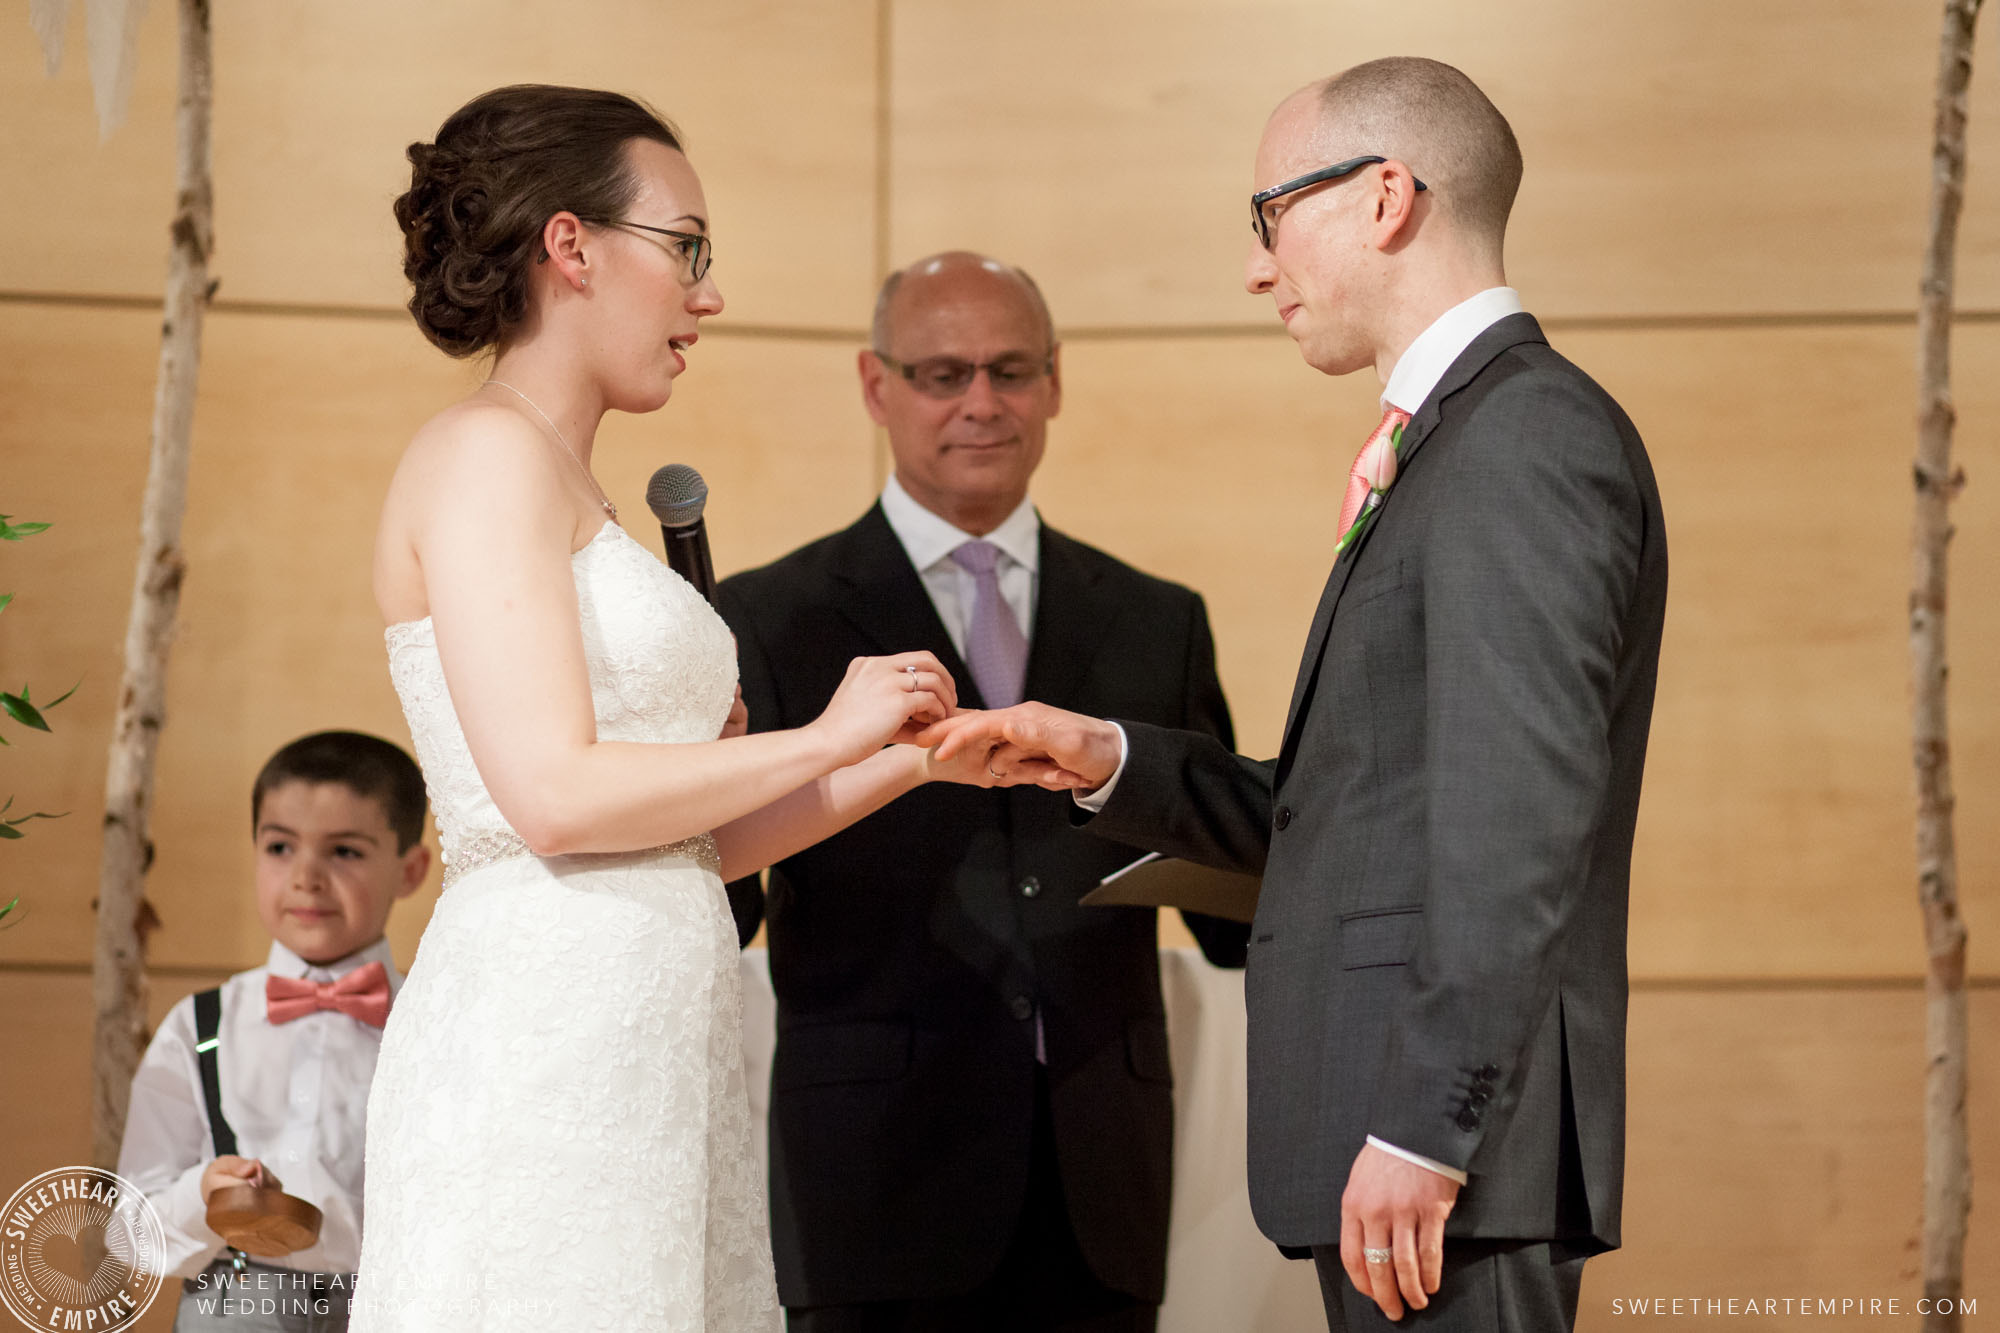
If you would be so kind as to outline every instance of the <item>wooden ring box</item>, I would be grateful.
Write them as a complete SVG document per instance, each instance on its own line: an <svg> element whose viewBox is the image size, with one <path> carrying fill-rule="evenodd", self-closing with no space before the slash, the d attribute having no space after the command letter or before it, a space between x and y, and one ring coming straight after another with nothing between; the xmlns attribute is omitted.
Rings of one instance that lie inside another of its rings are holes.
<svg viewBox="0 0 2000 1333"><path fill-rule="evenodd" d="M216 1189L210 1197L206 1210L206 1224L232 1247L258 1257L278 1257L311 1247L318 1239L323 1218L317 1206L277 1189L245 1185Z"/></svg>

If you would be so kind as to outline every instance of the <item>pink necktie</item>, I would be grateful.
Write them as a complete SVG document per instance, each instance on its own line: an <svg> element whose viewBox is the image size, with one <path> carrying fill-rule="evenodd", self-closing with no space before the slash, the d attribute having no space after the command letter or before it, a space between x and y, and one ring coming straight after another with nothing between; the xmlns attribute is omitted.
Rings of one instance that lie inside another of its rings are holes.
<svg viewBox="0 0 2000 1333"><path fill-rule="evenodd" d="M1412 415L1390 405L1385 411L1380 423L1358 452L1351 470L1336 532L1337 537L1346 535L1355 522L1371 490L1369 461L1379 442L1385 441L1397 427L1407 424Z"/></svg>
<svg viewBox="0 0 2000 1333"><path fill-rule="evenodd" d="M376 960L353 970L334 981L320 982L269 975L266 982L267 1020L273 1024L283 1024L319 1011L335 1010L377 1028L385 1024L389 1008L389 994L384 965Z"/></svg>

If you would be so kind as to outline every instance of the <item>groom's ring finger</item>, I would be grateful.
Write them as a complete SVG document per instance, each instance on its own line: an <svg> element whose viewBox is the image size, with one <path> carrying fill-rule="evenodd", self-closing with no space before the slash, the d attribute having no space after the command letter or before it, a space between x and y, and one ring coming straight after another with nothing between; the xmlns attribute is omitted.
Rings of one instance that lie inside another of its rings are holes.
<svg viewBox="0 0 2000 1333"><path fill-rule="evenodd" d="M1379 1243L1370 1244L1371 1237L1364 1236L1361 1251L1369 1284L1367 1291L1385 1315L1392 1319L1400 1318L1403 1310L1396 1270L1396 1258L1394 1234L1393 1230L1379 1237Z"/></svg>

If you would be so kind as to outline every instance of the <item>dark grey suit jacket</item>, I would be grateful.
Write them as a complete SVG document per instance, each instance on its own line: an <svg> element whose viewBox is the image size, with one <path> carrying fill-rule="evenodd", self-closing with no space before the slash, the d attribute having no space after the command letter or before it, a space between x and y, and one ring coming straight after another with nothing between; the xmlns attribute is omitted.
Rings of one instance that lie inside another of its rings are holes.
<svg viewBox="0 0 2000 1333"><path fill-rule="evenodd" d="M1285 1246L1337 1243L1345 1177L1367 1134L1469 1172L1448 1235L1565 1240L1592 1251L1618 1244L1622 1193L1627 902L1630 858L1661 638L1668 570L1662 516L1651 468L1636 429L1603 389L1547 346L1534 319L1516 314L1487 329L1452 366L1406 428L1400 473L1372 527L1334 566L1311 629L1279 758L1253 763L1205 737L1131 723L1129 763L1093 832L1265 877L1248 960L1251 1197L1260 1228Z"/></svg>

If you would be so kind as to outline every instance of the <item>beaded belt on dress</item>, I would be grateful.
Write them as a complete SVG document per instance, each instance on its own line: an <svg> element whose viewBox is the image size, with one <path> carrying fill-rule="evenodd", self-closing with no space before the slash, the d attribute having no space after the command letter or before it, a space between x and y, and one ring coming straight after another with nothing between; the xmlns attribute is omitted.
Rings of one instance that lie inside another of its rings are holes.
<svg viewBox="0 0 2000 1333"><path fill-rule="evenodd" d="M472 872L503 861L534 855L524 839L510 830L495 830L473 836L447 857L440 889L446 888ZM552 859L584 863L626 861L634 858L663 854L687 858L719 876L721 872L720 856L712 835L705 833L695 837L654 848L612 853L575 853Z"/></svg>

